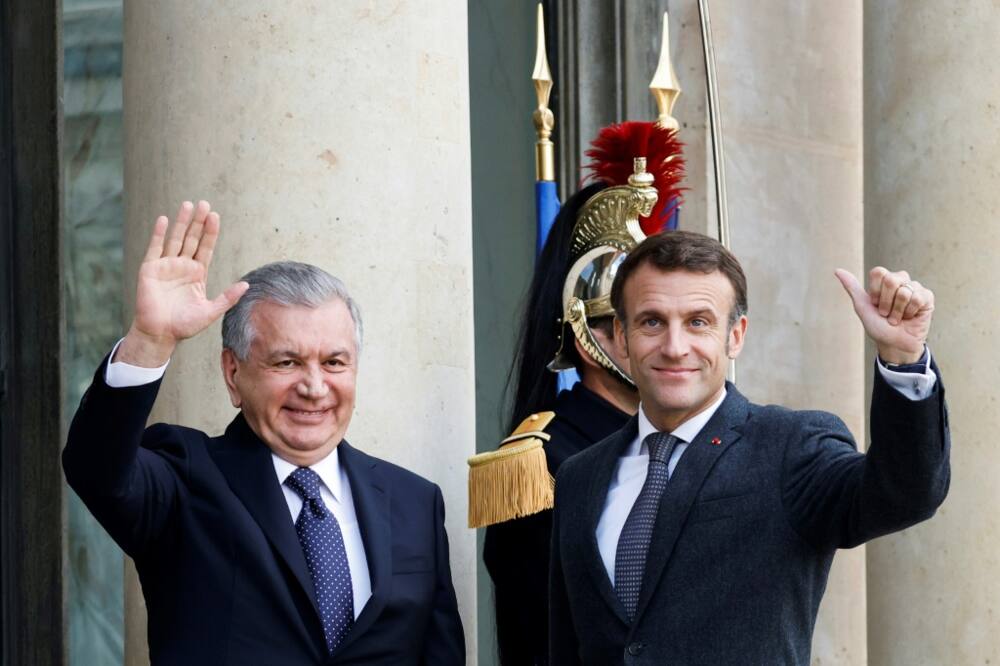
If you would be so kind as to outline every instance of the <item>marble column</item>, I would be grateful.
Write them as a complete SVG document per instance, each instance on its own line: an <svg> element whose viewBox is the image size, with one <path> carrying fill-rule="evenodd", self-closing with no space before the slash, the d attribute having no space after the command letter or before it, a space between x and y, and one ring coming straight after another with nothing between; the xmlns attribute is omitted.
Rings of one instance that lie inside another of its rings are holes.
<svg viewBox="0 0 1000 666"><path fill-rule="evenodd" d="M1000 233L995 219L1000 206L997 178L1000 161L1000 84L996 76L996 35L1000 29L1000 16L994 3L976 2L944 6L939 3L890 1L865 4L865 33L866 255L869 262L905 269L935 291L937 303L929 344L947 384L953 442L951 491L945 503L931 521L868 545L869 639L872 665L990 664L1000 662L998 544L1000 520L995 472L1000 466L1000 454L994 441L1000 424L996 387L1000 365L995 337L1000 311L998 300Z"/></svg>
<svg viewBox="0 0 1000 666"><path fill-rule="evenodd" d="M866 442L864 381L865 355L863 330L832 271L840 266L856 273L863 271L862 156L862 3L858 0L834 3L793 3L771 0L750 6L743 1L711 1L724 138L732 248L743 264L749 281L749 327L747 343L738 365L738 386L752 401L828 411L841 416L860 443ZM837 553L813 640L813 664L866 664L865 561L863 548ZM671 12L691 30L698 31L695 0L671 1ZM678 69L690 75L702 53L690 53L691 39L686 40L689 49L680 55ZM696 134L685 138L691 150L704 149ZM699 231L699 220L682 217L682 226ZM708 233L714 233L715 219L709 218ZM685 118L694 127L700 118Z"/></svg>
<svg viewBox="0 0 1000 666"><path fill-rule="evenodd" d="M466 458L474 452L475 433L467 16L464 0L409 4L376 0L295 3L133 0L124 6L124 88L126 235L126 303L131 302L136 271L153 219L186 198L207 198L222 215L223 233L208 283L213 293L260 263L289 258L314 263L343 279L362 308L367 337L360 365L357 408L347 439L362 449L418 472L442 486L447 506L452 568L471 656L476 654L475 535L466 528ZM232 416L218 367L219 324L177 350L152 418L220 432ZM145 622L134 577L127 584L127 664L145 663Z"/></svg>

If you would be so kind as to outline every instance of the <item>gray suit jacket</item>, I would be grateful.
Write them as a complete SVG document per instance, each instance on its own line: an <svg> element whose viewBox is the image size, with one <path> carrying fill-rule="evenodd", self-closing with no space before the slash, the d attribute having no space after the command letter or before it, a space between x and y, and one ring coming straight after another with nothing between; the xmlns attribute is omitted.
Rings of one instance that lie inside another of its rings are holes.
<svg viewBox="0 0 1000 666"><path fill-rule="evenodd" d="M565 462L557 476L551 565L550 640L552 664L682 664L687 665L808 664L814 622L836 548L849 548L931 517L946 495L950 478L947 416L940 374L934 394L921 401L910 401L887 385L876 371L871 418L872 443L866 455L859 454L847 427L836 416L821 412L800 412L749 403L731 384L722 405L684 453L664 493L655 526L636 617L629 622L606 573L598 551L595 533L616 461L636 433L636 422Z"/></svg>

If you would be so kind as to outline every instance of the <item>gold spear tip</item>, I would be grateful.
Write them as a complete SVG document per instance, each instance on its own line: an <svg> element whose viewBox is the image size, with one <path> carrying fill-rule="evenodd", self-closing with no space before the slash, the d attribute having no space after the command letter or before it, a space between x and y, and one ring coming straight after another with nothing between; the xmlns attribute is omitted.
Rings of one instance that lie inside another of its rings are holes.
<svg viewBox="0 0 1000 666"><path fill-rule="evenodd" d="M539 2L537 10L536 57L532 78L539 106L534 112L532 117L537 136L536 147L536 181L555 181L554 145L550 139L555 123L554 115L548 106L553 83L546 53L543 6Z"/></svg>
<svg viewBox="0 0 1000 666"><path fill-rule="evenodd" d="M542 2L537 5L536 58L532 78L535 87L539 108L547 108L553 83L550 69L547 58L545 41L544 16Z"/></svg>
<svg viewBox="0 0 1000 666"><path fill-rule="evenodd" d="M676 119L672 115L673 106L681 93L681 89L670 57L669 24L668 12L664 12L661 46L659 62L649 87L657 105L659 114L657 124L662 127L669 129L678 129L679 125Z"/></svg>

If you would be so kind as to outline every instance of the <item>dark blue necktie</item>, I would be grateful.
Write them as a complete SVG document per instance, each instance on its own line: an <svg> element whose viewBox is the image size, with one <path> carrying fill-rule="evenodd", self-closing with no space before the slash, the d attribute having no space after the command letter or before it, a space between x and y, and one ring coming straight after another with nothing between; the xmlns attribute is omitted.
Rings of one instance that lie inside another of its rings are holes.
<svg viewBox="0 0 1000 666"><path fill-rule="evenodd" d="M615 560L615 590L630 619L635 617L651 538L661 498L669 478L668 465L673 449L680 440L668 433L657 432L649 435L644 440L649 451L649 459L647 475L641 490L625 522L618 541Z"/></svg>
<svg viewBox="0 0 1000 666"><path fill-rule="evenodd" d="M343 536L339 524L320 497L320 478L312 469L299 467L284 482L302 498L303 505L295 526L315 588L316 598L327 644L328 651L332 652L341 642L354 623L353 588Z"/></svg>

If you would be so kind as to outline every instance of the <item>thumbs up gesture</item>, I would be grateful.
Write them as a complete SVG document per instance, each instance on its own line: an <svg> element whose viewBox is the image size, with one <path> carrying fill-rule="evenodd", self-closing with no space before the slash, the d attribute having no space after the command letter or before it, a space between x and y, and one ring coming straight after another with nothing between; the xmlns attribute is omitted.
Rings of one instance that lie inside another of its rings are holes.
<svg viewBox="0 0 1000 666"><path fill-rule="evenodd" d="M877 344L879 357L885 362L895 364L916 363L922 356L934 309L934 293L917 282L912 280L906 271L891 272L880 266L870 270L867 292L851 272L841 269L836 270L835 274L852 300L855 311L867 334Z"/></svg>

